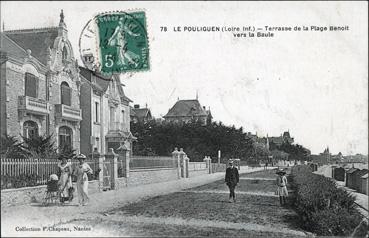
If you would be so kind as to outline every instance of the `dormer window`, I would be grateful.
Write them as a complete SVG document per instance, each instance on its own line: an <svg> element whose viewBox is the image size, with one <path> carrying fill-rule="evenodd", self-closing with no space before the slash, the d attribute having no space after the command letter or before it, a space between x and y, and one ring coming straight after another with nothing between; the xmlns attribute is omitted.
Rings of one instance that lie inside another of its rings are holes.
<svg viewBox="0 0 369 238"><path fill-rule="evenodd" d="M68 56L68 52L66 46L64 46L62 52L62 59L63 61L67 60Z"/></svg>

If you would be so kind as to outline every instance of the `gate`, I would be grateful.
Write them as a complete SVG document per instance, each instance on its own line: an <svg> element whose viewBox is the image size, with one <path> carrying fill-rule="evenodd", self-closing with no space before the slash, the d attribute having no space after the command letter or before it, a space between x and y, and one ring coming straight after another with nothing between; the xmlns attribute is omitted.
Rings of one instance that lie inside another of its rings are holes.
<svg viewBox="0 0 369 238"><path fill-rule="evenodd" d="M103 191L112 189L112 185L113 161L110 159L105 159L103 162Z"/></svg>

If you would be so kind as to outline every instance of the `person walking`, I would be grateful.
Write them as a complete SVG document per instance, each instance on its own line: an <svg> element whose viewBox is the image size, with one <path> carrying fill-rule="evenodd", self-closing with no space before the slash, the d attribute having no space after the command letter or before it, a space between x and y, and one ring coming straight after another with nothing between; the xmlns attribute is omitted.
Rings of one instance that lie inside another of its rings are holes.
<svg viewBox="0 0 369 238"><path fill-rule="evenodd" d="M70 189L72 186L71 173L72 175L72 165L70 161L67 161L67 157L63 155L59 156L59 160L61 160L58 164L59 171L59 175L60 181L59 179L60 198L61 203L63 203L66 201L71 201L71 198L69 193Z"/></svg>
<svg viewBox="0 0 369 238"><path fill-rule="evenodd" d="M281 206L286 205L286 199L288 196L287 183L287 179L285 175L287 173L281 169L278 169L276 173L278 176L276 182L278 187L277 188L277 192L276 192L279 197L280 203Z"/></svg>
<svg viewBox="0 0 369 238"><path fill-rule="evenodd" d="M234 168L233 160L229 162L229 166L226 170L225 181L229 189L230 193L229 198L229 202L231 203L233 197L233 201L236 202L235 189L236 186L239 182L239 175L238 170L235 166Z"/></svg>
<svg viewBox="0 0 369 238"><path fill-rule="evenodd" d="M85 162L86 158L86 156L82 154L78 154L77 158L79 161L79 163L76 167L75 172L76 177L77 175L77 191L79 203L79 206L83 206L87 205L89 201L88 192L88 175L86 174L92 174L93 172L89 165Z"/></svg>

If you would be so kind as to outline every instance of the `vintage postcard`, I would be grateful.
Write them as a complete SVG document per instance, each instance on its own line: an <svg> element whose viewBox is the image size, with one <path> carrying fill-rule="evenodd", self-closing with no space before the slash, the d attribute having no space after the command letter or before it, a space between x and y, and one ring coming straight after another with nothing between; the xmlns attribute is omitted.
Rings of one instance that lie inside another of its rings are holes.
<svg viewBox="0 0 369 238"><path fill-rule="evenodd" d="M325 2L257 1L238 2L180 1L157 2L143 1L0 1L0 83L1 185L1 237L231 237L312 237L319 236L368 237L368 2L330 1Z"/></svg>

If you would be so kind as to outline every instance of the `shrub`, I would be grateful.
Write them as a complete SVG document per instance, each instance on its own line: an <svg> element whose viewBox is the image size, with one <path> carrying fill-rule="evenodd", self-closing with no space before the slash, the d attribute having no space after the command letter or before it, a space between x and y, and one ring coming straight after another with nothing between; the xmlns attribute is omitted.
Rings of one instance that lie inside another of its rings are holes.
<svg viewBox="0 0 369 238"><path fill-rule="evenodd" d="M38 181L41 177L35 174L23 174L16 176L2 175L1 178L1 189L19 188L24 187L36 186L38 185Z"/></svg>
<svg viewBox="0 0 369 238"><path fill-rule="evenodd" d="M311 173L311 167L304 165L300 166L295 166L291 171L294 190L295 190L295 197L294 204L295 208L305 222L304 228L320 235L346 235L351 234L356 226L361 222L362 218L361 214L354 208L355 204L355 196L351 195L343 189L337 187L333 180L330 179L323 176Z"/></svg>

